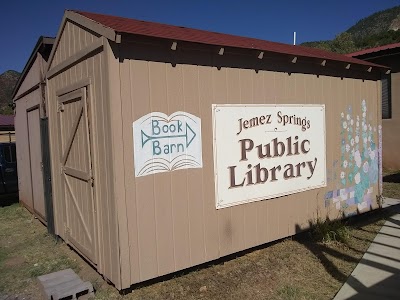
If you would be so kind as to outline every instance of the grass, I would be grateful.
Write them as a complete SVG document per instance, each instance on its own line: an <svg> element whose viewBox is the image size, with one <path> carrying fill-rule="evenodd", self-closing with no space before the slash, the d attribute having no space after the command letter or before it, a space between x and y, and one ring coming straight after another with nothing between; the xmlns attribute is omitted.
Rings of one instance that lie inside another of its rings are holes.
<svg viewBox="0 0 400 300"><path fill-rule="evenodd" d="M72 258L67 248L61 243L57 243L53 238L48 235L44 226L35 219L25 209L17 204L0 208L0 291L6 291L9 293L30 294L30 289L36 290L36 277L45 274L66 268L72 268L79 273L80 269L76 258Z"/></svg>
<svg viewBox="0 0 400 300"><path fill-rule="evenodd" d="M332 299L355 267L385 221L388 212L376 211L353 218L345 222L317 219L312 225L312 230L238 255L227 259L214 262L207 267L194 268L157 281L137 285L125 295L120 294L117 290L105 282L100 275L64 243L58 243L46 233L46 228L28 212L17 204L0 208L0 294L16 294L38 299L39 291L35 276L70 267L76 271L82 279L91 281L96 290L96 299L110 300L115 299L220 299L272 299L276 300L305 299ZM400 183L392 182L384 182L384 195L400 198Z"/></svg>
<svg viewBox="0 0 400 300"><path fill-rule="evenodd" d="M314 221L311 221L311 227L310 232L315 241L320 242L328 243L333 241L342 243L347 244L351 236L350 232L350 228L345 224L345 221L337 220L332 220L326 219L318 218Z"/></svg>
<svg viewBox="0 0 400 300"><path fill-rule="evenodd" d="M383 196L391 198L400 199L400 190L399 186L400 182L400 171L394 170L384 170L383 173Z"/></svg>

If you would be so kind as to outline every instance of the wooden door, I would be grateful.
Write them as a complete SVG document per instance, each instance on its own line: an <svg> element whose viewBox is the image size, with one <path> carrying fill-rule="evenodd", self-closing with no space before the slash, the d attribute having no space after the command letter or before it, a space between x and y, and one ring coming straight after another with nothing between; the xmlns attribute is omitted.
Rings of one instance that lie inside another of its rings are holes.
<svg viewBox="0 0 400 300"><path fill-rule="evenodd" d="M88 101L87 88L84 87L63 95L58 98L61 145L61 155L60 159L61 171L61 179L66 210L65 231L67 240L71 244L91 261L96 264L95 224L95 212L93 190L93 181L92 164L90 146L90 135L88 115Z"/></svg>
<svg viewBox="0 0 400 300"><path fill-rule="evenodd" d="M40 122L39 108L37 107L27 112L28 136L29 149L30 157L30 174L32 183L32 187L33 209L43 221L46 221L45 205L44 198L44 190L43 181L41 149Z"/></svg>

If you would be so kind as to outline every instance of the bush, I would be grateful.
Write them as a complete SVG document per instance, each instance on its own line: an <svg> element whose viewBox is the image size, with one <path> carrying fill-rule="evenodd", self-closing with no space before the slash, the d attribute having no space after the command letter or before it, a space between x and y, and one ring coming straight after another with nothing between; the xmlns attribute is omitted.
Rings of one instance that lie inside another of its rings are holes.
<svg viewBox="0 0 400 300"><path fill-rule="evenodd" d="M311 222L311 226L310 231L313 239L319 242L328 243L334 241L342 243L347 244L350 237L350 230L343 221L339 220L334 220L332 221L328 218L324 220L322 218L318 217L315 221Z"/></svg>

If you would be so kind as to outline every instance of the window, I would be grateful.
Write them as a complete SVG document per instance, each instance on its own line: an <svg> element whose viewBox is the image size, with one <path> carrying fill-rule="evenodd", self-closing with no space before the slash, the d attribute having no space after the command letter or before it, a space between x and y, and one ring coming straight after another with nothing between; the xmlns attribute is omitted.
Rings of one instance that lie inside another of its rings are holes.
<svg viewBox="0 0 400 300"><path fill-rule="evenodd" d="M382 119L391 119L392 108L391 104L391 76L390 74L385 76L382 80Z"/></svg>
<svg viewBox="0 0 400 300"><path fill-rule="evenodd" d="M6 162L11 163L17 162L16 161L16 148L15 144L11 144L3 147L3 156Z"/></svg>

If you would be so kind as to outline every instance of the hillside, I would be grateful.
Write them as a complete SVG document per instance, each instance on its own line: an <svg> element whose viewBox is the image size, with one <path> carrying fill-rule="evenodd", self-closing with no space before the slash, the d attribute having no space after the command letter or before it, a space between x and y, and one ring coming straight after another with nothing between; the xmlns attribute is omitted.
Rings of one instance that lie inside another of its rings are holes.
<svg viewBox="0 0 400 300"><path fill-rule="evenodd" d="M360 40L372 35L376 35L391 30L396 31L399 29L400 21L400 6L396 6L396 7L375 13L368 17L360 20L353 26L349 28L346 32L350 33L355 40Z"/></svg>
<svg viewBox="0 0 400 300"><path fill-rule="evenodd" d="M10 103L12 103L12 94L14 87L18 80L20 75L21 74L17 72L12 70L9 70L0 75L0 114L12 114L12 110L9 106Z"/></svg>
<svg viewBox="0 0 400 300"><path fill-rule="evenodd" d="M360 20L354 25L344 32L339 34L332 40L306 42L301 44L303 46L322 49L340 53L349 53L364 49L371 48L387 44L400 42L400 5L386 10L380 11Z"/></svg>

